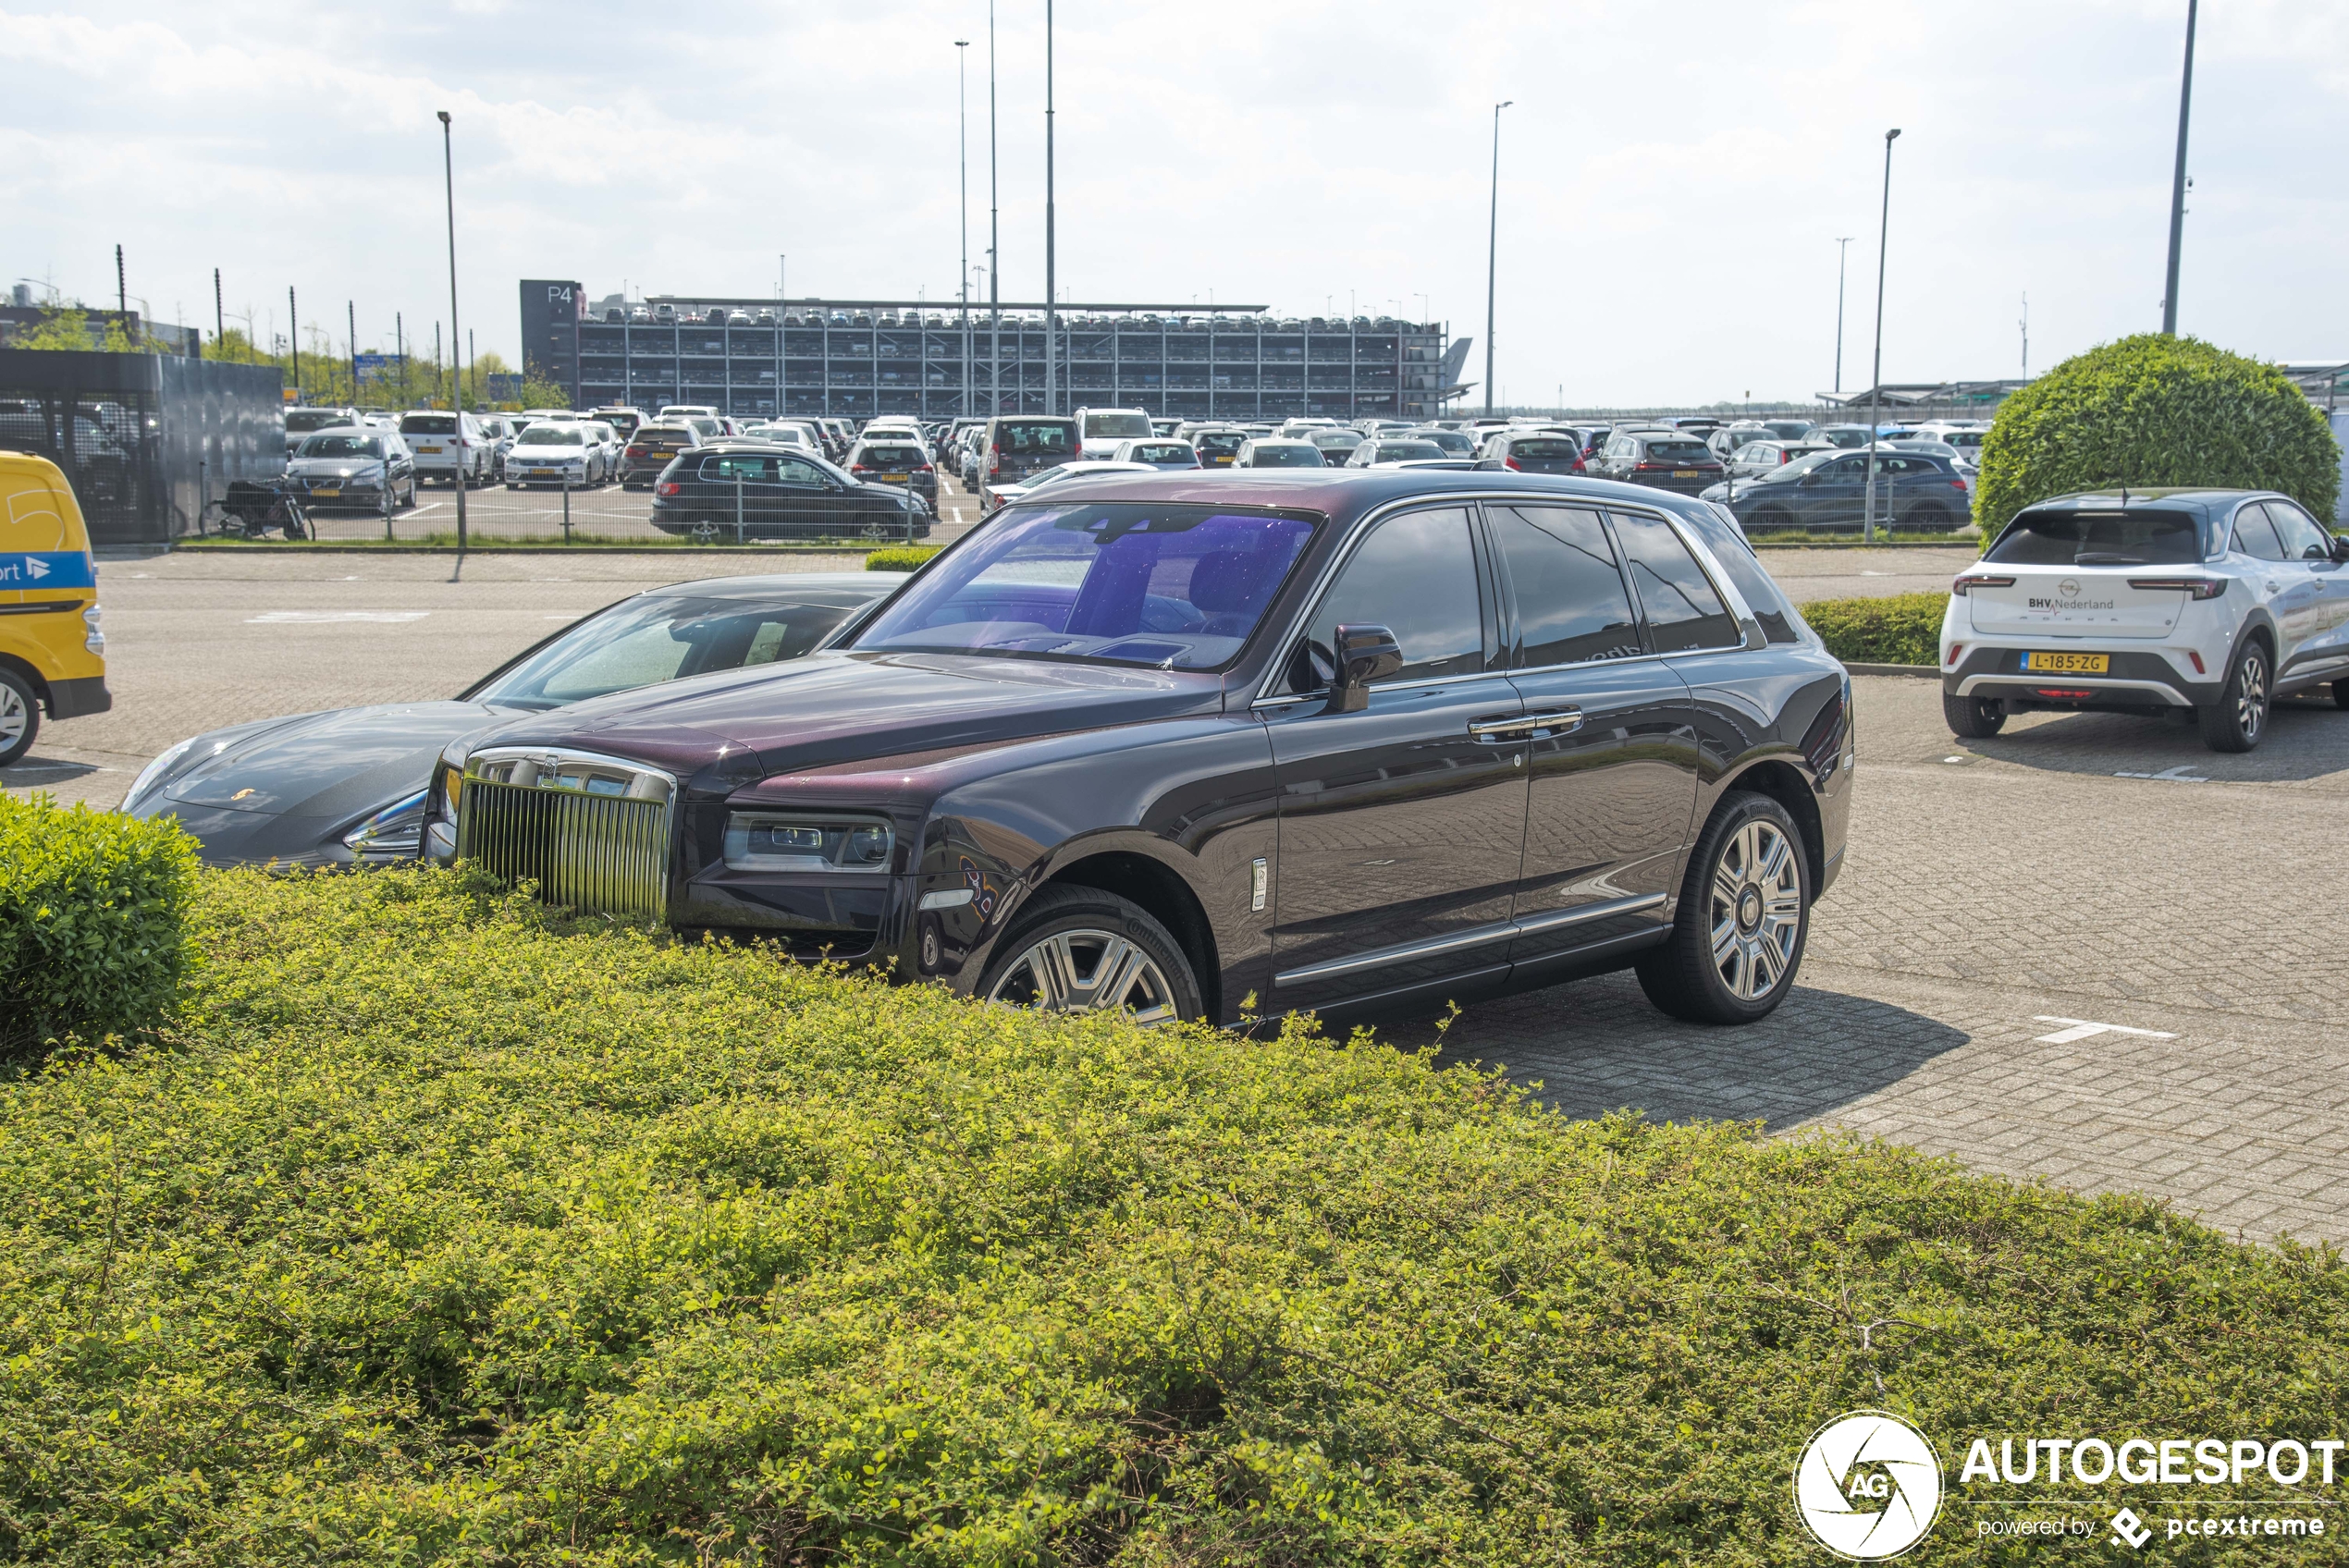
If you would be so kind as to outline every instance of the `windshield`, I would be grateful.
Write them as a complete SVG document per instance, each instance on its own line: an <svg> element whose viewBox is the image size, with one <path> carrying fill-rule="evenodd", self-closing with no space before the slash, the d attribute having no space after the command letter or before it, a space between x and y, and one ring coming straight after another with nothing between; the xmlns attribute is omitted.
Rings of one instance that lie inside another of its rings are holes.
<svg viewBox="0 0 2349 1568"><path fill-rule="evenodd" d="M1469 456L1474 452L1475 444L1466 436L1457 432L1450 431L1432 432L1420 433L1414 439L1422 439L1439 447L1445 454L1452 456Z"/></svg>
<svg viewBox="0 0 2349 1568"><path fill-rule="evenodd" d="M1407 441L1384 441L1377 445L1374 460L1381 461L1439 459L1445 456L1444 449L1433 441L1410 440ZM1530 445L1538 447L1540 443L1519 444L1519 450Z"/></svg>
<svg viewBox="0 0 2349 1568"><path fill-rule="evenodd" d="M352 421L339 412L321 410L293 410L285 415L285 429L291 434L303 434L328 427L351 424Z"/></svg>
<svg viewBox="0 0 2349 1568"><path fill-rule="evenodd" d="M1236 657L1318 525L1300 518L1224 512L1206 506L1070 502L1015 506L939 562L853 641L856 648L1044 657L1178 668L1213 668Z"/></svg>
<svg viewBox="0 0 2349 1568"><path fill-rule="evenodd" d="M926 467L926 460L919 449L902 446L866 447L861 461L864 466L899 469Z"/></svg>
<svg viewBox="0 0 2349 1568"><path fill-rule="evenodd" d="M535 654L466 694L467 700L540 710L683 677L799 657L851 613L878 594L851 590L808 591L769 599L661 594L635 597L580 622Z"/></svg>
<svg viewBox="0 0 2349 1568"><path fill-rule="evenodd" d="M1066 421L1006 421L998 424L995 444L1002 452L1015 454L1070 455L1075 451L1074 427Z"/></svg>
<svg viewBox="0 0 2349 1568"><path fill-rule="evenodd" d="M1306 438L1318 447L1325 449L1351 450L1365 439L1359 433L1347 430L1317 430L1310 433Z"/></svg>
<svg viewBox="0 0 2349 1568"><path fill-rule="evenodd" d="M1711 459L1712 452L1701 442L1684 439L1672 440L1651 440L1646 444L1648 455L1653 459L1667 461L1699 461Z"/></svg>
<svg viewBox="0 0 2349 1568"><path fill-rule="evenodd" d="M1777 422L1765 422L1765 427L1776 436L1782 439L1800 439L1808 437L1814 428L1811 422L1780 421Z"/></svg>
<svg viewBox="0 0 2349 1568"><path fill-rule="evenodd" d="M1148 437L1154 434L1149 417L1143 413L1087 413L1083 418L1085 439Z"/></svg>
<svg viewBox="0 0 2349 1568"><path fill-rule="evenodd" d="M347 458L381 458L382 450L379 439L357 434L324 434L307 437L296 453L298 459Z"/></svg>
<svg viewBox="0 0 2349 1568"><path fill-rule="evenodd" d="M2035 566L2122 566L2194 564L2202 558L2195 519L2178 512L2087 513L2061 511L2022 515L2015 520L1985 557L1986 562Z"/></svg>
<svg viewBox="0 0 2349 1568"><path fill-rule="evenodd" d="M1243 432L1203 432L1196 436L1193 444L1197 451L1202 455L1234 453L1247 438Z"/></svg>
<svg viewBox="0 0 2349 1568"><path fill-rule="evenodd" d="M452 435L456 433L456 418L452 413L435 414L412 414L403 417L399 427L402 434L418 435Z"/></svg>
<svg viewBox="0 0 2349 1568"><path fill-rule="evenodd" d="M1275 467L1279 466L1314 468L1325 466L1318 448L1303 442L1259 443L1249 454L1250 467Z"/></svg>
<svg viewBox="0 0 2349 1568"><path fill-rule="evenodd" d="M1828 462L1844 456L1839 449L1829 448L1789 459L1761 477L1772 480L1790 479L1813 471Z"/></svg>
<svg viewBox="0 0 2349 1568"><path fill-rule="evenodd" d="M657 444L685 445L692 441L692 432L673 426L658 426L647 425L639 429L634 439L641 444Z"/></svg>
<svg viewBox="0 0 2349 1568"><path fill-rule="evenodd" d="M1580 448L1571 439L1518 439L1510 444L1509 454L1515 457L1540 459L1572 459L1580 456Z"/></svg>
<svg viewBox="0 0 2349 1568"><path fill-rule="evenodd" d="M580 428L572 426L538 425L527 429L519 439L518 445L540 447L568 446L574 447L584 445Z"/></svg>
<svg viewBox="0 0 2349 1568"><path fill-rule="evenodd" d="M1137 445L1129 454L1131 460L1154 464L1170 463L1189 466L1196 464L1197 455L1188 444L1163 442Z"/></svg>

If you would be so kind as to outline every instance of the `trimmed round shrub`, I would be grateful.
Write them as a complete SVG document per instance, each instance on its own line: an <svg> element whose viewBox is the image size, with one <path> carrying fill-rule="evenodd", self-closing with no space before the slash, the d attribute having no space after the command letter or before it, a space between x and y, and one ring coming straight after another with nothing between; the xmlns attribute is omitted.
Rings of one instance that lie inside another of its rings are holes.
<svg viewBox="0 0 2349 1568"><path fill-rule="evenodd" d="M2291 496L2322 520L2333 518L2340 483L2340 449L2322 414L2278 368L2193 338L2150 333L2126 337L2067 360L2003 402L1983 444L1974 510L1986 546L2019 509L2049 496L2117 485L2146 487L2207 486L2270 489Z"/></svg>

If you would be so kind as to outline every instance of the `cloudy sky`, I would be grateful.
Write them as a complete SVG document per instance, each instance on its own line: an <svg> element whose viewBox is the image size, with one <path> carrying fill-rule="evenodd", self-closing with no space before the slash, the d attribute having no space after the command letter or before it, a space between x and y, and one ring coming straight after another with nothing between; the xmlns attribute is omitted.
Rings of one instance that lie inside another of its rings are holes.
<svg viewBox="0 0 2349 1568"><path fill-rule="evenodd" d="M1263 302L1286 312L1430 313L1478 339L1470 374L1482 378L1492 105L1503 98L1496 385L1508 401L1593 405L1806 397L1835 380L1838 236L1851 236L1842 384L1867 384L1884 130L1896 126L1883 343L1889 382L2015 374L2027 292L2032 366L2158 322L2185 0L1704 3L1131 5L1062 0L1055 22L1059 277L1075 300ZM113 245L127 247L129 293L160 317L209 325L215 265L234 315L282 332L289 283L308 321L358 312L361 348L388 343L395 310L424 338L448 312L438 108L455 115L461 300L480 349L515 353L520 277L577 277L592 292L771 295L784 252L792 296L953 298L958 263L956 48L969 39L970 250L983 263L989 217L986 3L535 6L469 0L428 6L85 0L72 8L1 10L0 265L98 304L114 298ZM2201 14L2181 321L2184 330L2269 359L2349 357L2340 267L2349 118L2349 6L2339 0L2212 0ZM1000 0L994 22L1003 295L1039 300L1043 289L1044 36L1042 0Z"/></svg>

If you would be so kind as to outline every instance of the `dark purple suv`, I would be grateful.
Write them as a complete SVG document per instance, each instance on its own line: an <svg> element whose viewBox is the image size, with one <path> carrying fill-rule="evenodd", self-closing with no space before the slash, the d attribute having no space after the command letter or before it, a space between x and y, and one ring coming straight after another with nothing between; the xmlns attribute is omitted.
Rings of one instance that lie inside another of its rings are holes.
<svg viewBox="0 0 2349 1568"><path fill-rule="evenodd" d="M1771 1011L1793 985L1812 905L1843 858L1852 756L1850 682L1716 508L1626 485L1501 472L1308 470L1075 479L1002 508L805 659L679 680L506 723L444 752L427 807L425 854L535 881L544 900L622 919L762 938L1000 1002L1159 1021L1424 1004L1630 967L1657 1005L1682 1018L1746 1023Z"/></svg>

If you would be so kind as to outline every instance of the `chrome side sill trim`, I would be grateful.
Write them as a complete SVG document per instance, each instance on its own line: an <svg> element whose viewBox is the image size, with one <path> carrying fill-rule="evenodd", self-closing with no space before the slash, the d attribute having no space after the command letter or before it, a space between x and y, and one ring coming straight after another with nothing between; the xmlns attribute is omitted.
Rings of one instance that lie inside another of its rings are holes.
<svg viewBox="0 0 2349 1568"><path fill-rule="evenodd" d="M1604 918L1635 913L1664 904L1666 895L1653 893L1592 904L1499 925L1484 926L1452 936L1389 948L1275 974L1275 986L1291 986L1331 978L1392 963L1413 962L1471 947L1533 935Z"/></svg>

